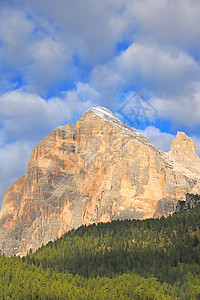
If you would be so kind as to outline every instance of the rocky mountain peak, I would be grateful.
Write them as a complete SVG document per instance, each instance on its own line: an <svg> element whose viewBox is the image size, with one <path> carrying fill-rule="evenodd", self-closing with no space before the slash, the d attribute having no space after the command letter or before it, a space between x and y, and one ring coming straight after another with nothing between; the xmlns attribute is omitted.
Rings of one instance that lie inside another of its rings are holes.
<svg viewBox="0 0 200 300"><path fill-rule="evenodd" d="M126 125L115 116L111 111L104 107L98 106L100 107L95 107L87 111L82 117L86 116L90 114L94 114L94 115L99 117L103 120L110 123L112 125L116 126L122 130L123 131L130 134L135 134L139 136L141 135L139 132Z"/></svg>
<svg viewBox="0 0 200 300"><path fill-rule="evenodd" d="M179 132L178 130L176 138L172 141L171 150L170 149L171 154L175 157L177 161L184 161L188 159L191 160L199 159L198 155L196 153L195 149L195 145L192 139L193 138L188 137L184 132Z"/></svg>
<svg viewBox="0 0 200 300"><path fill-rule="evenodd" d="M75 125L66 125L56 128L37 145L33 149L28 165L27 172L8 189L5 195L0 215L0 254L11 255L25 255L31 248L33 252L42 245L61 236L69 230L84 225L101 222L108 222L118 219L143 219L172 214L175 210L177 201L185 199L186 192L200 194L200 160L196 154L194 144L191 139L183 133L178 133L177 138L173 141L170 153L164 153L151 144L146 138L117 119L111 111L102 107L96 107L84 113ZM188 158L185 164L184 158Z"/></svg>
<svg viewBox="0 0 200 300"><path fill-rule="evenodd" d="M88 111L90 111L106 119L117 119L115 115L108 109L104 107L100 106L98 107L93 107L93 108Z"/></svg>

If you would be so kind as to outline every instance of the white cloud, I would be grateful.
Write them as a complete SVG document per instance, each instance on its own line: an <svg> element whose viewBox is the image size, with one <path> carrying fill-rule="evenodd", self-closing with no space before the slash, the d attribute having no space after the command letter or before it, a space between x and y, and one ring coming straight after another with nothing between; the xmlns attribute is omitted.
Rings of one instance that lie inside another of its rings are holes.
<svg viewBox="0 0 200 300"><path fill-rule="evenodd" d="M120 72L126 80L128 82L133 85L142 85L149 89L154 91L158 90L166 93L170 91L174 91L182 89L183 85L187 84L200 76L200 70L199 65L195 62L193 58L186 54L181 51L170 49L161 49L154 45L145 45L134 43L125 51L117 58L116 63L118 72Z"/></svg>
<svg viewBox="0 0 200 300"><path fill-rule="evenodd" d="M31 61L28 67L24 76L26 81L29 83L29 89L39 93L48 90L49 87L55 86L61 82L64 82L72 79L69 77L74 77L74 69L72 55L71 50L65 45L59 42L53 40L49 37L47 37L36 41L29 46L29 50Z"/></svg>
<svg viewBox="0 0 200 300"><path fill-rule="evenodd" d="M100 1L84 0L74 2L70 1L36 0L22 1L16 0L15 4L24 6L26 10L35 15L39 15L57 25L61 34L68 38L69 35L76 37L82 46L81 49L82 54L93 60L97 61L103 56L108 58L112 55L116 43L119 39L128 38L131 40L153 42L160 45L174 46L175 48L198 49L200 42L199 38L200 32L200 22L199 18L200 10L200 4L198 0L181 0L171 1L165 0L161 1L157 0L104 0Z"/></svg>
<svg viewBox="0 0 200 300"><path fill-rule="evenodd" d="M0 205L1 205L3 198L5 192L8 187L16 181L19 177L23 175L25 171L27 166L28 158L31 154L31 150L34 145L32 142L22 141L24 142L18 142L10 144L4 145L4 147L0 147Z"/></svg>
<svg viewBox="0 0 200 300"><path fill-rule="evenodd" d="M145 128L146 129L140 132L155 146L161 150L165 152L168 152L170 149L172 141L175 137L174 135L169 133L163 132L160 131L160 129L153 126L149 126Z"/></svg>
<svg viewBox="0 0 200 300"><path fill-rule="evenodd" d="M5 131L1 129L0 130L0 147L5 144Z"/></svg>
<svg viewBox="0 0 200 300"><path fill-rule="evenodd" d="M117 1L105 0L97 2L90 0L82 0L77 2L67 1L40 0L29 1L19 0L13 2L12 6L3 7L0 16L0 37L3 42L0 52L4 62L11 63L16 69L16 73L21 76L28 86L30 91L44 93L51 88L59 88L59 84L75 78L76 81L80 81L81 73L77 66L73 65L74 57L78 56L82 65L89 64L94 68L91 78L98 87L105 94L105 98L109 98L109 90L113 89L114 97L119 90L118 86L125 82L132 87L145 88L155 92L164 90L173 93L180 92L180 87L184 86L200 77L199 64L191 55L191 53L198 55L200 30L200 3L196 0L189 1L185 0L169 1L148 0L140 1L121 0ZM118 42L122 42L127 39L133 44L116 59L116 46ZM6 78L6 71L3 77L5 83ZM106 80L102 80L104 73ZM108 83L104 84L107 79Z"/></svg>
<svg viewBox="0 0 200 300"><path fill-rule="evenodd" d="M118 92L123 90L124 87L128 87L133 89L140 89L144 88L159 93L166 94L173 94L182 93L185 88L194 81L200 78L200 68L197 62L191 57L184 52L168 48L164 49L161 49L154 45L148 45L133 43L128 49L124 51L117 57L106 65L98 66L92 71L91 78L92 84L103 92L107 90L111 92L115 90Z"/></svg>
<svg viewBox="0 0 200 300"><path fill-rule="evenodd" d="M55 24L57 29L57 36L68 43L83 60L91 63L102 62L111 57L115 51L115 45L125 28L125 20L120 16L119 11L122 5L113 1L104 0L102 1L82 0L77 2L71 1L64 1L60 0L56 1L50 0L45 0L41 1L37 0L31 1L20 1L24 4L26 11L27 11L35 16L42 16L47 21L52 24Z"/></svg>
<svg viewBox="0 0 200 300"><path fill-rule="evenodd" d="M48 104L41 98L33 94L29 94L22 92L18 91L14 91L1 95L0 100L1 111L0 112L0 123L7 136L12 138L16 140L21 138L25 139L29 138L33 140L41 134L46 132L50 128L52 128L58 120L50 118L48 110Z"/></svg>
<svg viewBox="0 0 200 300"><path fill-rule="evenodd" d="M142 1L138 0L125 0L126 5L125 14L126 18L128 21L129 27L138 28L138 30L134 32L134 38L138 41L146 41L153 42L161 46L166 45L194 51L194 50L198 51L200 44L199 35L200 37L200 21L199 17L200 11L200 2L197 0L181 0L171 1L165 0L161 1L157 0L146 0Z"/></svg>
<svg viewBox="0 0 200 300"><path fill-rule="evenodd" d="M16 139L25 139L29 138L38 140L39 137L48 131L58 126L58 124L67 122L71 120L74 113L81 113L92 106L95 102L95 96L97 99L98 95L88 84L78 83L76 89L65 92L63 99L59 98L52 98L47 101L36 95L27 93L19 90L6 93L0 96L0 104L1 108L0 113L0 125L6 133L6 135L11 136Z"/></svg>
<svg viewBox="0 0 200 300"><path fill-rule="evenodd" d="M160 118L170 119L178 128L182 126L199 127L200 105L200 67L199 63L200 29L200 2L196 0L162 0L104 0L100 1L86 0L69 1L37 0L14 0L1 5L0 20L0 66L1 70L0 87L0 145L1 153L7 162L12 161L12 151L15 151L17 161L21 160L21 166L25 167L28 150L29 140L36 143L46 134L58 125L73 121L78 118L80 114L92 106L103 105L112 109L119 102L121 96L133 91L142 89L148 92L151 97L151 102L158 112ZM163 150L168 149L173 135L162 132L157 128L151 126L144 129L144 134L157 146ZM52 90L61 93L61 86L69 86L69 82L76 88L64 91L62 97L55 97L45 101L40 95L50 95ZM2 180L4 188L11 178L16 178L19 166L13 162L13 166ZM129 47L119 54L116 50L119 42L123 45L124 40ZM197 142L197 148L200 149L198 138L193 134ZM5 167L0 163L0 175ZM21 90L15 90L22 86Z"/></svg>
<svg viewBox="0 0 200 300"><path fill-rule="evenodd" d="M172 142L176 137L176 135L165 132L161 132L159 128L157 128L154 126L149 126L142 130L140 131L152 144L161 150L165 152L167 152L170 150ZM200 157L200 140L198 136L192 135L191 137L195 144L196 152Z"/></svg>
<svg viewBox="0 0 200 300"><path fill-rule="evenodd" d="M151 103L152 101L153 106L157 109L158 113L161 118L169 119L177 126L183 126L192 128L199 127L200 123L199 121L200 111L200 83L195 83L188 86L188 91L186 88L185 94L175 96L159 98L157 97L152 98Z"/></svg>
<svg viewBox="0 0 200 300"><path fill-rule="evenodd" d="M0 96L0 151L0 203L6 188L25 172L29 155L30 155L32 148L47 134L56 127L70 122L79 118L81 114L93 106L95 106L95 100L98 101L98 93L87 84L78 83L76 89L66 92L63 96L63 98L52 98L47 101L34 94L29 94L22 91L15 91L6 93Z"/></svg>
<svg viewBox="0 0 200 300"><path fill-rule="evenodd" d="M32 33L33 33L34 27L33 23L27 19L25 14L19 10L6 9L1 11L0 16L0 38L1 44L0 51L0 55L3 59L0 64L5 64L5 62L10 66L15 67L20 67L20 65L23 65L28 62L28 52L27 45L29 44Z"/></svg>
<svg viewBox="0 0 200 300"><path fill-rule="evenodd" d="M200 158L200 138L194 135L193 137L192 135L192 138L195 144L196 153L197 153Z"/></svg>
<svg viewBox="0 0 200 300"><path fill-rule="evenodd" d="M126 83L123 78L121 73L120 72L116 72L112 66L112 64L107 64L109 65L98 66L94 68L91 74L90 83L90 85L96 89L99 93L100 95L101 105L103 105L107 107L108 108L112 108L119 98L120 93L124 90L123 89L126 85Z"/></svg>
<svg viewBox="0 0 200 300"><path fill-rule="evenodd" d="M11 88L14 88L15 83L11 85L8 81L15 79L17 85L17 80L21 80L28 86L28 90L41 93L47 92L49 88L56 87L59 83L63 83L70 79L74 75L73 56L73 52L67 44L61 40L58 41L52 29L52 32L45 23L45 28L36 25L33 20L28 18L25 12L19 10L9 9L7 8L1 11L0 16L0 61L1 73L0 86L6 85ZM46 32L46 27L49 29Z"/></svg>

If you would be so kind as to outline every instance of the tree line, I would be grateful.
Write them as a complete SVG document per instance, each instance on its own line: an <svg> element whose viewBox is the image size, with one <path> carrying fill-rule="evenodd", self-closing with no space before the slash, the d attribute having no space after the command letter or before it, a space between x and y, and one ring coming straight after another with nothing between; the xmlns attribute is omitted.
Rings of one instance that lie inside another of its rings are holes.
<svg viewBox="0 0 200 300"><path fill-rule="evenodd" d="M7 258L0 255L0 299L200 299L200 206L196 207L188 211L184 211L166 218L141 220L117 220L110 223L101 223L88 226L82 226L65 234L60 238L40 248L34 253L30 253L23 258L15 257Z"/></svg>

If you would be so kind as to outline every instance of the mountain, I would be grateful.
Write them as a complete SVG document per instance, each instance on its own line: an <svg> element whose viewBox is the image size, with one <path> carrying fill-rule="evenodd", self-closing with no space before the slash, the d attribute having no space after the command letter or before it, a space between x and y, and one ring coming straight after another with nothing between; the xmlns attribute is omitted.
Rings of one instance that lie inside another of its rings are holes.
<svg viewBox="0 0 200 300"><path fill-rule="evenodd" d="M84 113L74 126L70 124L56 128L33 149L25 175L20 178L6 191L0 214L0 251L7 256L15 254L21 256L26 254L30 249L34 251L42 245L61 236L66 232L81 225L102 222L110 222L110 220L136 218L143 219L172 214L175 210L177 201L185 199L186 193L200 194L200 159L195 152L195 146L191 138L187 137L184 133L178 132L169 153L165 153L156 148L145 138L141 134L122 123L107 109L98 106Z"/></svg>
<svg viewBox="0 0 200 300"><path fill-rule="evenodd" d="M60 238L42 247L33 253L21 258L0 256L0 299L86 299L90 300L133 299L178 299L182 300L195 299L200 299L200 225L199 221L200 205L196 205L194 209L190 209L186 212L177 213L166 218L138 220L116 220L109 223L100 223L87 226L82 226L65 234Z"/></svg>
<svg viewBox="0 0 200 300"><path fill-rule="evenodd" d="M177 204L176 208L175 213L180 212L187 211L191 209L191 208L195 208L195 207L200 205L200 197L199 195L195 195L187 193L186 196L186 201L181 201L180 199L177 203Z"/></svg>

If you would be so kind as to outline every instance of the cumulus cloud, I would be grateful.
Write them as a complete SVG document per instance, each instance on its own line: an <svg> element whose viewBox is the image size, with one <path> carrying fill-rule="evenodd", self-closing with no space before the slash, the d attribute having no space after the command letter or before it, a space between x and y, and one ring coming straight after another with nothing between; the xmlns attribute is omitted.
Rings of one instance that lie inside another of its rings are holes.
<svg viewBox="0 0 200 300"><path fill-rule="evenodd" d="M71 80L74 71L73 60L73 54L68 45L61 40L58 40L51 30L46 30L45 25L41 28L35 24L33 20L28 18L29 17L23 11L7 8L1 11L0 16L0 64L2 75L0 81L0 86L4 87L5 83L9 88L14 88L19 85L18 80L28 87L29 91L35 92L42 94L46 92L50 89L55 88L61 83ZM12 84L8 83L12 80Z"/></svg>
<svg viewBox="0 0 200 300"><path fill-rule="evenodd" d="M24 75L25 81L29 83L29 90L34 91L41 94L45 91L54 87L56 88L61 83L65 81L71 80L71 77L75 71L75 67L73 66L73 62L71 50L66 45L56 41L49 37L46 37L36 41L30 45L29 50L31 61Z"/></svg>
<svg viewBox="0 0 200 300"><path fill-rule="evenodd" d="M161 150L165 152L167 152L170 150L172 142L176 137L176 135L165 132L161 132L160 129L155 127L156 126L149 126L144 129L139 131L155 146ZM196 152L200 157L200 141L199 137L195 136L196 135L191 135L191 137L195 144ZM188 136L190 136L189 133Z"/></svg>
<svg viewBox="0 0 200 300"><path fill-rule="evenodd" d="M180 93L180 89L187 83L194 80L200 76L200 69L198 65L193 58L183 52L169 49L161 49L156 46L152 45L143 45L134 43L119 57L118 57L116 61L117 69L122 72L124 78L126 78L126 81L133 85L141 85L154 91L158 90L166 93L178 90Z"/></svg>
<svg viewBox="0 0 200 300"><path fill-rule="evenodd" d="M50 119L52 117L48 107L48 103L46 102L39 96L18 91L13 91L5 94L1 95L0 100L1 111L0 112L0 123L7 136L7 139L13 137L11 138L15 140L20 139L29 139L35 140L35 136L37 136L43 133L43 134L50 128L52 128L58 120L55 118Z"/></svg>
<svg viewBox="0 0 200 300"><path fill-rule="evenodd" d="M125 21L119 13L123 3L116 3L119 1L109 1L105 0L101 1L83 0L77 2L71 1L65 1L59 0L56 2L52 0L36 1L30 0L32 1L21 1L28 12L32 14L34 11L34 16L42 16L47 22L56 24L57 30L57 35L63 40L71 43L71 47L74 48L76 53L85 61L87 61L93 64L97 62L103 62L111 57L115 51L115 45L125 28Z"/></svg>
<svg viewBox="0 0 200 300"><path fill-rule="evenodd" d="M100 1L86 0L69 1L37 0L13 0L1 2L0 21L0 67L1 71L0 82L0 146L1 154L7 164L14 159L21 162L21 167L13 162L6 172L4 163L0 160L0 174L6 174L4 179L0 179L1 189L10 184L10 178L14 180L24 170L31 147L30 142L35 144L54 128L59 125L75 121L82 113L92 106L103 105L116 112L131 92L141 90L145 91L145 95L158 113L157 118L170 120L179 131L186 128L191 130L191 134L195 139L198 150L200 143L195 131L199 127L200 104L200 66L199 62L200 30L200 2L196 0L178 0L174 1L162 0L104 0ZM174 135L149 125L142 133L160 149L167 151Z"/></svg>
<svg viewBox="0 0 200 300"><path fill-rule="evenodd" d="M36 95L23 92L19 90L6 93L0 96L0 171L0 204L6 189L12 183L25 172L27 164L28 158L30 156L31 150L41 139L53 129L58 126L74 121L85 111L95 105L95 100L98 101L98 93L87 84L79 83L75 89L64 93L63 98L51 98L47 101Z"/></svg>
<svg viewBox="0 0 200 300"><path fill-rule="evenodd" d="M4 147L0 147L0 171L1 169L0 176L0 205L1 205L3 198L5 192L8 187L16 181L19 177L23 175L27 167L28 159L29 155L30 157L31 150L34 144L30 141L31 142L25 141L21 142L18 142L4 145Z"/></svg>
<svg viewBox="0 0 200 300"><path fill-rule="evenodd" d="M21 10L4 9L6 10L1 10L0 15L0 42L1 40L0 55L4 58L3 62L1 59L1 64L5 64L5 62L10 66L19 67L21 63L22 65L28 62L28 53L27 44L29 44L31 36L34 30L34 25L31 21L27 19L25 14Z"/></svg>
<svg viewBox="0 0 200 300"><path fill-rule="evenodd" d="M138 31L133 31L134 37L137 41L146 41L153 42L161 46L163 45L172 46L176 48L186 49L192 51L198 51L200 43L199 37L200 33L200 22L199 18L200 8L200 2L197 0L193 0L189 1L185 0L170 1L166 0L161 1L157 0L146 0L142 1L138 0L125 0L125 14L129 27L137 27Z"/></svg>
<svg viewBox="0 0 200 300"><path fill-rule="evenodd" d="M145 128L146 129L140 132L155 146L161 150L165 152L168 152L170 149L172 141L175 137L175 135L169 133L163 132L160 131L160 129L153 126L149 126Z"/></svg>
<svg viewBox="0 0 200 300"><path fill-rule="evenodd" d="M19 90L17 91L8 92L0 96L0 104L1 108L0 113L0 125L6 134L14 139L25 139L29 138L33 140L36 139L58 125L72 120L74 112L79 114L90 108L95 103L95 99L99 95L87 84L78 83L76 88L65 93L62 98L51 98L47 101L37 95L24 92Z"/></svg>
<svg viewBox="0 0 200 300"><path fill-rule="evenodd" d="M18 5L23 5L29 13L34 12L34 15L42 15L45 20L49 20L53 23L57 24L61 33L66 36L70 33L74 36L81 42L82 46L81 50L84 54L88 53L93 58L99 59L103 55L104 57L113 54L113 50L117 41L124 38L131 40L144 41L149 41L158 44L175 46L175 48L184 48L192 50L198 50L199 45L200 23L199 16L200 8L200 4L198 0L193 0L189 1L185 0L170 1L166 0L161 1L157 0L146 0L142 1L138 0L105 0L97 2L90 0L84 0L76 2L60 0L56 2L52 0L43 0L45 1L33 0L28 1L23 0L13 1ZM83 51L85 46L85 52Z"/></svg>
<svg viewBox="0 0 200 300"><path fill-rule="evenodd" d="M196 136L192 136L192 138L195 144L195 148L196 152L200 158L200 138Z"/></svg>
<svg viewBox="0 0 200 300"><path fill-rule="evenodd" d="M119 92L119 88L130 87L137 89L141 89L144 87L149 90L167 95L168 94L173 94L182 93L184 87L200 78L200 68L197 62L191 57L184 52L166 48L167 49L161 49L154 45L150 45L133 43L117 57L106 65L96 67L91 74L91 80L94 85L103 90L111 88L111 92L115 86Z"/></svg>
<svg viewBox="0 0 200 300"><path fill-rule="evenodd" d="M149 0L151 1L127 0L111 1L105 0L98 2L90 0L84 0L76 2L44 0L28 1L20 0L12 2L12 7L8 4L3 6L0 16L0 39L3 46L0 47L0 55L6 63L6 70L2 77L3 81L0 86L7 86L11 88L9 84L9 63L16 77L20 75L23 80L22 84L26 85L31 92L36 92L43 95L52 89L57 90L66 83L74 80L81 81L81 73L75 57L78 57L78 64L92 68L91 79L96 87L104 93L105 98L109 98L109 90L113 92L114 98L123 82L131 88L145 88L155 92L176 93L180 92L182 87L200 77L199 64L194 55L198 56L200 27L199 21L200 6L199 1L195 0L188 2L187 0L167 1ZM117 44L126 41L131 45L116 58ZM104 75L106 80L101 80ZM17 86L17 78L11 78L16 80Z"/></svg>
<svg viewBox="0 0 200 300"><path fill-rule="evenodd" d="M189 85L184 94L177 95L169 97L156 97L152 98L152 103L157 110L161 118L171 119L173 123L177 126L181 126L193 128L199 128L200 104L200 83L197 83Z"/></svg>

